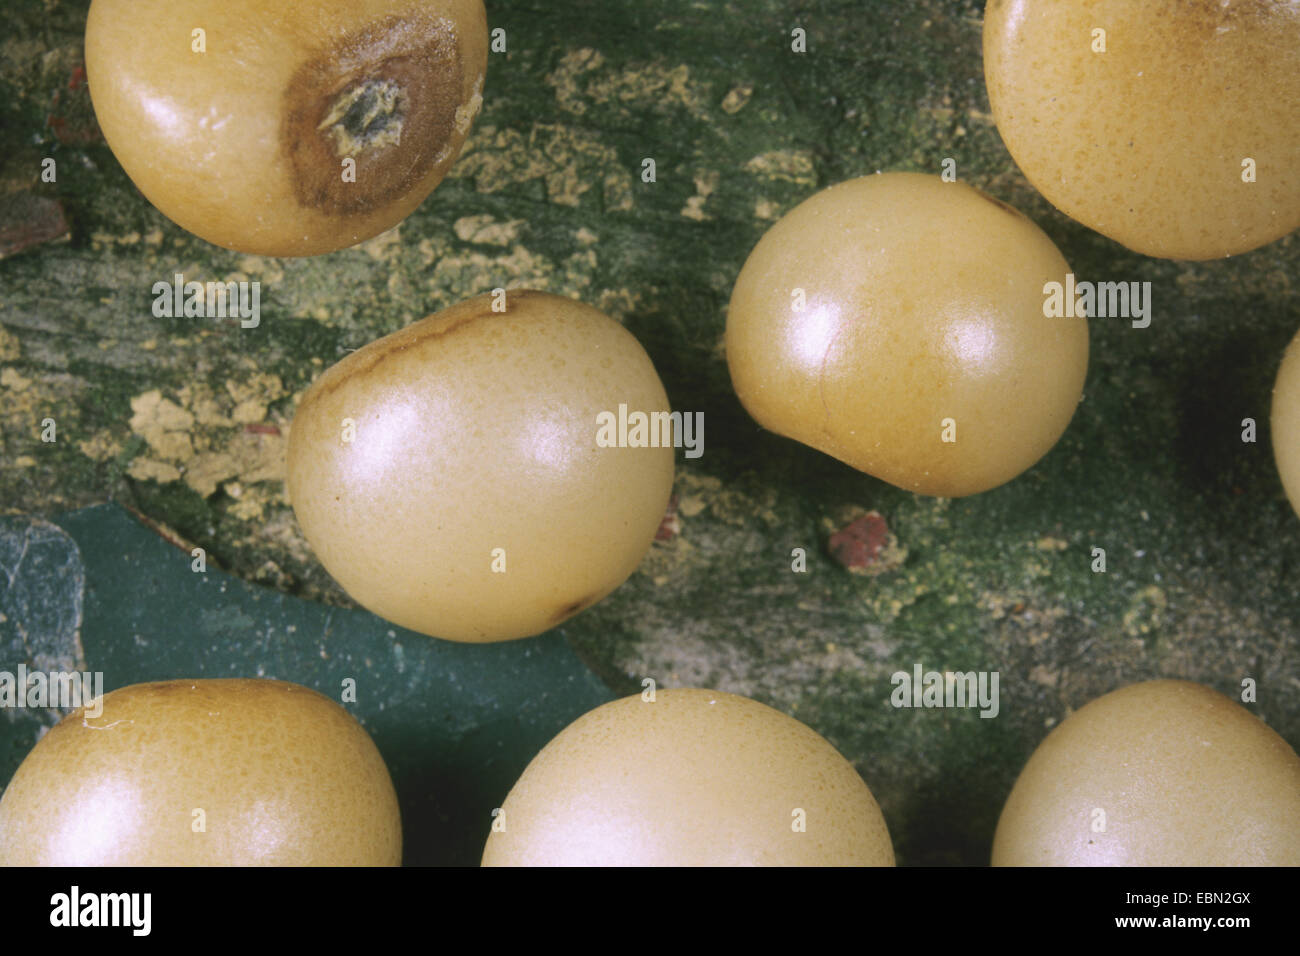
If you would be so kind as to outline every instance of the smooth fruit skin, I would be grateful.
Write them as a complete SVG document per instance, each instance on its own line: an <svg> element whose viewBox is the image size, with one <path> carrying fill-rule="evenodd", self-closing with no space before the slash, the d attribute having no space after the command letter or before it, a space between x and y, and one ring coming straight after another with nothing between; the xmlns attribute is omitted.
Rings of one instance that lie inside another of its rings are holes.
<svg viewBox="0 0 1300 956"><path fill-rule="evenodd" d="M1300 865L1300 758L1277 733L1239 704L1205 686L1173 679L1135 684L1099 697L1065 719L1034 752L1008 797L995 834L992 861L995 866L1089 865L1168 866Z"/></svg>
<svg viewBox="0 0 1300 956"><path fill-rule="evenodd" d="M401 825L395 792L383 760L367 733L342 707L314 691L288 682L256 679L173 680L133 685L105 694L98 718L76 710L48 732L21 764L0 801L0 866L141 866L266 865L285 866L400 865Z"/></svg>
<svg viewBox="0 0 1300 956"><path fill-rule="evenodd" d="M652 703L637 695L603 705L580 718L554 738L530 764L507 797L484 850L483 866L634 866L839 865L894 866L895 859L886 824L875 799L853 766L813 729L765 705L741 696L700 689L659 689ZM796 811L803 811L804 831L798 831Z"/></svg>
<svg viewBox="0 0 1300 956"><path fill-rule="evenodd" d="M1196 260L1240 254L1288 234L1300 225L1300 3L1269 0L990 0L985 10L983 38L986 83L994 119L1010 153L1032 184L1063 213L1134 250L1150 256ZM1243 182L1243 160L1255 160L1255 182ZM1105 30L1105 52L1094 52L1097 29Z"/></svg>
<svg viewBox="0 0 1300 956"><path fill-rule="evenodd" d="M818 193L791 211L766 233L746 261L733 291L726 325L726 352L734 387L744 407L765 428L817 448L858 469L904 489L928 495L958 497L991 489L1019 475L1049 451L1067 426L1080 399L1089 356L1086 318L1046 318L1044 284L1064 281L1069 267L1049 238L1020 213L966 185L919 174L893 173L854 179ZM953 420L956 441L945 439L945 418Z"/></svg>
<svg viewBox="0 0 1300 956"><path fill-rule="evenodd" d="M179 225L214 244L245 253L278 256L306 256L333 251L366 240L402 221L437 186L457 156L481 104L487 53L486 15L481 0L94 0L88 17L85 48L88 83L100 127L123 168L150 202ZM203 29L206 52L194 52L194 29ZM344 158L355 160L355 182L345 180Z"/></svg>
<svg viewBox="0 0 1300 956"><path fill-rule="evenodd" d="M1294 509L1300 516L1300 333L1298 333L1285 352L1274 388L1270 428L1276 463L1287 495Z"/></svg>
<svg viewBox="0 0 1300 956"><path fill-rule="evenodd" d="M668 412L668 399L647 353L629 332L599 311L569 298L529 291L508 293L505 312L494 311L495 296L483 296L458 304L352 353L322 375L300 402L290 432L287 467L289 493L299 524L323 565L356 601L387 620L427 635L467 642L507 640L539 634L595 603L627 579L650 547L664 514L674 478L673 447L601 447L597 418L603 413ZM354 423L355 436L347 441L345 419Z"/></svg>

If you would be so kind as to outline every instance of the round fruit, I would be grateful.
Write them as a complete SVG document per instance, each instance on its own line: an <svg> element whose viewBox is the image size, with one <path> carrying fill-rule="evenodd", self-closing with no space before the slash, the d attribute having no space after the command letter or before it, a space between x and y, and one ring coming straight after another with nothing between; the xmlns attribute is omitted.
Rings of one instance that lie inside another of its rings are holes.
<svg viewBox="0 0 1300 956"><path fill-rule="evenodd" d="M88 17L85 55L89 86L100 127L119 162L149 201L179 225L215 244L246 253L280 256L314 255L354 245L399 223L437 186L457 156L480 106L487 53L486 17L481 0L318 0L307 3L273 0L94 0Z"/></svg>
<svg viewBox="0 0 1300 956"><path fill-rule="evenodd" d="M667 396L648 356L630 332L598 311L571 299L537 292L511 292L498 313L495 295L465 301L354 352L326 372L301 400L292 425L288 451L288 488L301 528L324 566L356 601L395 624L434 636L463 641L494 641L534 635L557 625L610 593L630 575L653 542L670 495L674 465ZM634 427L651 416L660 427Z"/></svg>
<svg viewBox="0 0 1300 956"><path fill-rule="evenodd" d="M1032 466L1057 442L1080 400L1089 355L1086 318L1046 317L1047 283L1065 284L1068 266L1052 242L1022 214L968 186L918 174L893 173L860 178L823 190L794 209L767 232L748 258L733 290L726 326L726 348L733 384L744 407L766 428L819 449L864 472L916 493L955 497L995 488Z"/></svg>
<svg viewBox="0 0 1300 956"><path fill-rule="evenodd" d="M367 733L342 707L308 688L271 679L172 680L134 685L109 693L69 715L44 736L19 767L0 801L0 865L135 866L244 865L399 865L401 858L401 827L396 796L384 762Z"/></svg>
<svg viewBox="0 0 1300 956"><path fill-rule="evenodd" d="M1271 434L1275 457L1286 493L1294 509L1300 516L1300 332L1286 350L1274 388L1271 418Z"/></svg>
<svg viewBox="0 0 1300 956"><path fill-rule="evenodd" d="M1061 723L1036 750L1016 782L998 824L993 851L993 865L1111 865L1160 866L1300 865L1300 758L1281 737L1243 707L1203 685L1159 679L1126 687L1092 701Z"/></svg>
<svg viewBox="0 0 1300 956"><path fill-rule="evenodd" d="M1060 210L1087 226L1145 255L1197 260L1243 253L1287 234L1300 226L1300 124L1295 119L1300 96L1300 4L1275 0L1236 0L1210 3L1181 0L1100 0L1088 4L1065 0L990 0L985 11L983 39L986 83L995 122L1011 154L1028 179Z"/></svg>
<svg viewBox="0 0 1300 956"><path fill-rule="evenodd" d="M703 865L894 865L893 849L881 810L856 770L826 740L804 724L756 701L714 690L659 690L649 702L639 695L606 704L581 717L552 740L528 766L495 818L483 859L483 865Z"/></svg>

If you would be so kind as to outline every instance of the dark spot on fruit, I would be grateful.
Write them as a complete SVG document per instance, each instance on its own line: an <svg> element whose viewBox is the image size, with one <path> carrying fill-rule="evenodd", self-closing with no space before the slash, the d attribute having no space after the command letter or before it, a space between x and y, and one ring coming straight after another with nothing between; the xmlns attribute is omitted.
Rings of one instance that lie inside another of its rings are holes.
<svg viewBox="0 0 1300 956"><path fill-rule="evenodd" d="M137 692L142 696L171 696L182 694L194 693L198 690L197 679L173 679L148 683L140 687Z"/></svg>
<svg viewBox="0 0 1300 956"><path fill-rule="evenodd" d="M302 205L333 214L362 214L380 208L403 196L434 169L456 135L457 110L462 106L463 74L456 29L450 21L417 16L383 18L346 37L305 64L293 76L286 91L281 143L290 161L296 198ZM355 162L354 176L345 176L345 159Z"/></svg>
<svg viewBox="0 0 1300 956"><path fill-rule="evenodd" d="M552 626L560 623L575 615L597 601L597 597L593 595L581 599L570 602L558 609L552 617L551 622Z"/></svg>
<svg viewBox="0 0 1300 956"><path fill-rule="evenodd" d="M362 151L392 144L400 144L401 133L409 105L409 100L404 89L390 80L365 80L348 88L336 100L330 111L318 126L318 130L327 133L333 138L336 155L340 157L356 156Z"/></svg>

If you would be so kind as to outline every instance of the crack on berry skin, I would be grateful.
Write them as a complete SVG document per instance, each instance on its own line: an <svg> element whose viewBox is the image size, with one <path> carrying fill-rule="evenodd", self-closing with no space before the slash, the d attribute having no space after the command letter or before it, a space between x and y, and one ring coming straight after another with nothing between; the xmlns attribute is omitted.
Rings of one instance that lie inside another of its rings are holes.
<svg viewBox="0 0 1300 956"><path fill-rule="evenodd" d="M456 123L464 105L464 71L456 25L449 20L413 15L377 19L320 51L295 72L285 91L280 140L290 170L295 197L301 205L331 215L365 215L404 198L446 160L457 136L465 131ZM355 168L344 170L349 159Z"/></svg>
<svg viewBox="0 0 1300 956"><path fill-rule="evenodd" d="M532 290L510 290L507 294L507 309L501 312L492 307L496 297L489 293L467 300L452 308L457 310L456 318L440 322L428 322L441 313L429 316L347 355L318 378L299 403L299 413L308 405L333 393L351 379L369 375L389 359L406 353L410 350L424 348L480 321L500 318L530 300L544 298L547 294Z"/></svg>
<svg viewBox="0 0 1300 956"><path fill-rule="evenodd" d="M402 130L409 102L402 88L389 80L365 80L355 84L338 97L330 111L317 127L318 131L326 132L333 138L335 153L337 157L355 157L364 150L381 148L389 145L400 146Z"/></svg>
<svg viewBox="0 0 1300 956"><path fill-rule="evenodd" d="M595 595L590 595L567 603L556 610L551 617L550 626L555 626L572 617L594 604L599 597Z"/></svg>

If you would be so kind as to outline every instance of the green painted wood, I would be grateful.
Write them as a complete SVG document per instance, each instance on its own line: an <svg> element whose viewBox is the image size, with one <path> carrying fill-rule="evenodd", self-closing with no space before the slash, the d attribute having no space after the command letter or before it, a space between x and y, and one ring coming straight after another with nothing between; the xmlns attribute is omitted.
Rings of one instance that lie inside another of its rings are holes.
<svg viewBox="0 0 1300 956"><path fill-rule="evenodd" d="M23 557L2 563L15 582L1 592L0 647L8 647L4 668L13 672L15 632L60 633L59 656L82 670L102 672L105 692L137 682L178 678L263 677L297 682L341 702L372 735L394 777L403 819L406 863L476 865L491 823L491 814L537 751L569 722L612 696L556 634L531 641L480 647L437 641L394 627L364 611L329 607L248 583L218 570L195 572L191 556L114 505L101 505L62 515L52 524L0 518L0 542L22 540L29 547L0 549L0 554ZM54 715L23 710L0 725L0 779L7 780ZM72 613L61 614L62 628L50 628L49 607L81 609L80 629L71 627ZM344 686L356 686L355 702L343 702ZM70 567L74 573L52 574L50 569ZM15 609L29 608L28 620Z"/></svg>

